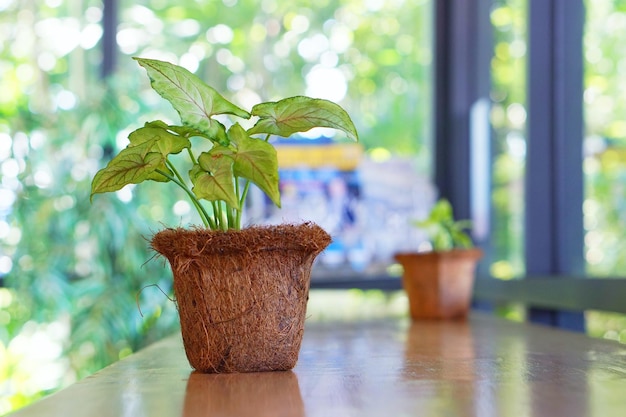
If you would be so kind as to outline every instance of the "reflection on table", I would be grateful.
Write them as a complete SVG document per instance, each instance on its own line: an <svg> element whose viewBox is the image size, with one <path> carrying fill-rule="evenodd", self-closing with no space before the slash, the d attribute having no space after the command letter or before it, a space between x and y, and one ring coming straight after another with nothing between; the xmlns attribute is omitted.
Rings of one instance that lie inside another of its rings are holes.
<svg viewBox="0 0 626 417"><path fill-rule="evenodd" d="M268 373L208 375L193 372L187 363L179 335L173 336L121 361L93 376L18 412L14 416L186 416L422 416L538 416L555 417L588 416L609 417L626 415L626 347L615 342L592 339L583 335L534 325L514 323L476 313L466 321L428 321L411 323L408 319L390 319L347 322L308 322L298 365L293 371Z"/></svg>

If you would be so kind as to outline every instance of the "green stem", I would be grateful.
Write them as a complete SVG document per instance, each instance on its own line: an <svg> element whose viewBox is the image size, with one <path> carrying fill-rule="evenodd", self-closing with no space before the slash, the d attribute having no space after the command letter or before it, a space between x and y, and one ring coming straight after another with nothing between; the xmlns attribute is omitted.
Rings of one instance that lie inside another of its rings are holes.
<svg viewBox="0 0 626 417"><path fill-rule="evenodd" d="M217 215L219 219L219 225L223 231L227 229L227 225L225 225L223 214L223 207L221 201L217 201L216 203L217 207Z"/></svg>
<svg viewBox="0 0 626 417"><path fill-rule="evenodd" d="M232 208L231 213L231 219L232 227L237 230L241 229L241 225L240 222L241 218L241 214L243 207L241 204L241 200L239 199L239 204L238 208ZM235 176L235 192L238 197L239 198L240 192L239 181L239 177Z"/></svg>
<svg viewBox="0 0 626 417"><path fill-rule="evenodd" d="M186 192L189 197L196 208L205 227L215 229L215 225L211 218L206 211L195 195L184 183L184 181L176 169L170 161L166 160L166 163L168 166L174 173L176 177L173 177L167 173L163 171L157 169L156 172L157 172L176 184Z"/></svg>
<svg viewBox="0 0 626 417"><path fill-rule="evenodd" d="M239 209L237 212L236 224L240 227L241 223L241 219L244 206L247 195L250 185L250 181L246 179L245 183L244 188L239 201Z"/></svg>
<svg viewBox="0 0 626 417"><path fill-rule="evenodd" d="M213 210L214 216L214 217L216 224L216 229L219 229L224 230L224 227L222 215L222 210L221 205L219 201L213 201L211 202Z"/></svg>
<svg viewBox="0 0 626 417"><path fill-rule="evenodd" d="M173 163L166 158L166 164L174 174L179 181L184 184L184 180Z"/></svg>
<svg viewBox="0 0 626 417"><path fill-rule="evenodd" d="M222 222L222 229L226 232L229 228L228 213L228 205L224 202L220 201L219 203L220 211L220 215Z"/></svg>
<svg viewBox="0 0 626 417"><path fill-rule="evenodd" d="M194 165L198 164L197 163L197 161L190 148L187 148L188 153L191 160Z"/></svg>

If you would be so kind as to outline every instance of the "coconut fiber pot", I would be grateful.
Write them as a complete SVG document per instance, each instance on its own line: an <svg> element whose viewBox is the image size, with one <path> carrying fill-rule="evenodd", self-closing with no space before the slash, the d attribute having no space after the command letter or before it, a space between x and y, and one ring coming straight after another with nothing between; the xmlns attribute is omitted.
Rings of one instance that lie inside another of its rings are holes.
<svg viewBox="0 0 626 417"><path fill-rule="evenodd" d="M472 297L476 266L478 261L482 256L482 251L476 247L469 249L456 249L442 252L400 253L395 255L395 259L403 266L402 283L409 300L410 314L413 320L426 319L444 319L465 318L468 314Z"/></svg>
<svg viewBox="0 0 626 417"><path fill-rule="evenodd" d="M180 318L182 335L187 357L192 367L200 372L217 373L286 370L293 368L296 364L302 339L312 263L316 257L331 241L331 237L320 227L309 222L299 225L259 226L236 231L211 231L207 229L166 229L154 235L150 245L170 262L174 278L174 291Z"/></svg>

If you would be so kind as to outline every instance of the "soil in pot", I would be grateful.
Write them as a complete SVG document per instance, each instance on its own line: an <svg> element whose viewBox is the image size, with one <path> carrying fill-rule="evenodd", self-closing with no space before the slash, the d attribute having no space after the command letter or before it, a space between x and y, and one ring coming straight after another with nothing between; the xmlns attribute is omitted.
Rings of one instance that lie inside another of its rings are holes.
<svg viewBox="0 0 626 417"><path fill-rule="evenodd" d="M298 225L256 226L237 231L213 231L206 229L166 229L154 235L151 243L153 248L169 261L174 277L174 291L181 321L181 330L188 360L193 368L199 371L212 373L287 370L293 368L297 362L303 331L313 261L332 239L323 229L311 222Z"/></svg>

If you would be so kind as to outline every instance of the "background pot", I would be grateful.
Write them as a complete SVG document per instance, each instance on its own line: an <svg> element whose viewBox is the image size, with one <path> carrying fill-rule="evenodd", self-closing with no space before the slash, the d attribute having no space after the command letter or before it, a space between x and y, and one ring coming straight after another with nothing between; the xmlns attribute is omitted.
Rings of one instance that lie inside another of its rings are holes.
<svg viewBox="0 0 626 417"><path fill-rule="evenodd" d="M330 243L331 237L322 229L311 222L299 225L284 225L248 228L238 231L212 231L205 229L167 229L155 234L151 242L153 248L168 259L174 275L174 291L181 321L181 329L187 357L192 367L201 372L243 372L285 370L293 368L297 361L302 338L312 263L317 255Z"/></svg>
<svg viewBox="0 0 626 417"><path fill-rule="evenodd" d="M482 251L476 247L469 249L456 249L442 252L400 253L395 255L395 259L403 266L404 272L402 278L403 287L409 299L410 313L413 320L424 319L440 319L463 318L467 316L471 301L477 261L482 257Z"/></svg>

